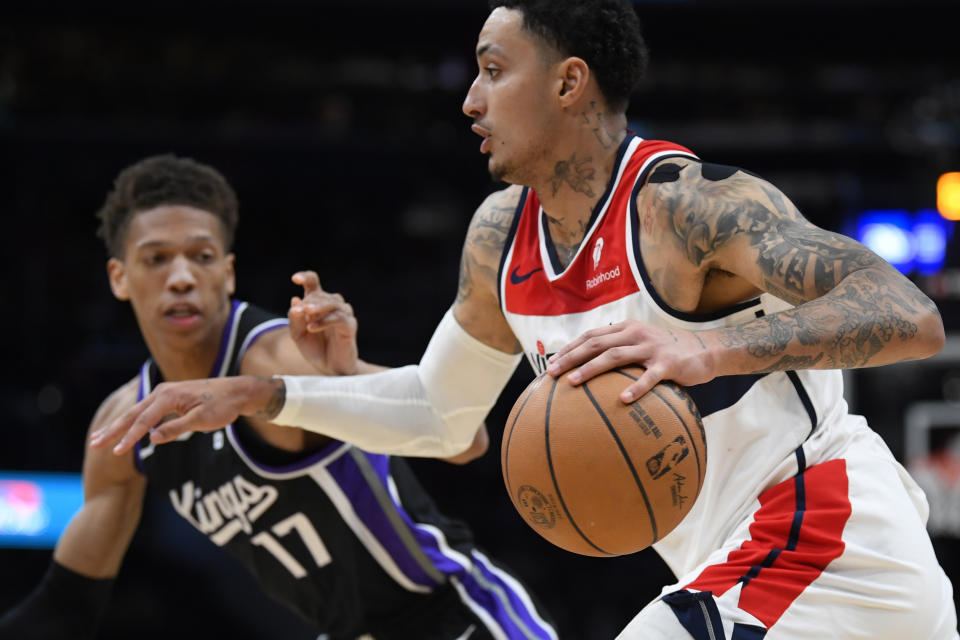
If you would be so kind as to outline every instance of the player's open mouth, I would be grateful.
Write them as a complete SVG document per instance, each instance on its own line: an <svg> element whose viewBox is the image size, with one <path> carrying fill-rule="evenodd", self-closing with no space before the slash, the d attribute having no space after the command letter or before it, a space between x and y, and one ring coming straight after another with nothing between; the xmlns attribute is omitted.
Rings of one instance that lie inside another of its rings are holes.
<svg viewBox="0 0 960 640"><path fill-rule="evenodd" d="M470 127L472 131L483 138L480 148L480 153L487 153L490 149L492 143L490 142L491 136L490 132L478 125L475 124Z"/></svg>
<svg viewBox="0 0 960 640"><path fill-rule="evenodd" d="M198 309L192 305L186 304L181 304L170 307L164 311L164 318L174 324L180 326L186 326L191 325L200 320L200 314Z"/></svg>

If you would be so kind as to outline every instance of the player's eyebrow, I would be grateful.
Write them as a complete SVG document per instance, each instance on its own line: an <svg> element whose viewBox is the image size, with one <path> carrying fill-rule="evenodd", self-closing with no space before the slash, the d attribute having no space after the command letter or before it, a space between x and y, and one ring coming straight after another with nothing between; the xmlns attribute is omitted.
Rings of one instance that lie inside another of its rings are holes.
<svg viewBox="0 0 960 640"><path fill-rule="evenodd" d="M171 242L164 240L148 240L137 244L136 249L155 248L165 246L172 244ZM211 243L215 241L213 236L206 234L199 234L187 238L187 243Z"/></svg>
<svg viewBox="0 0 960 640"><path fill-rule="evenodd" d="M491 43L486 43L478 46L476 53L476 57L478 58L482 57L485 53L491 53L497 55L502 55L502 51L495 45Z"/></svg>

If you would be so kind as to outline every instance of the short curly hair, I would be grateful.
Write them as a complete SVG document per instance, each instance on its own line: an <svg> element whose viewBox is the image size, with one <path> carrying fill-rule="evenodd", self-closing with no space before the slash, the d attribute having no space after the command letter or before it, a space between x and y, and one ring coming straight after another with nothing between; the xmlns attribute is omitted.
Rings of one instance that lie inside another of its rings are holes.
<svg viewBox="0 0 960 640"><path fill-rule="evenodd" d="M231 248L238 221L238 204L235 192L221 173L209 166L188 158L178 157L172 154L164 154L145 158L126 168L115 179L113 189L107 194L106 201L96 215L100 222L97 234L104 242L111 257L121 258L124 250L125 236L131 219L138 213L163 205L186 205L211 213L221 221L224 234L224 243L227 250Z"/></svg>
<svg viewBox="0 0 960 640"><path fill-rule="evenodd" d="M580 57L586 62L595 76L602 93L610 108L625 111L630 97L646 70L648 54L646 45L641 34L639 18L628 0L490 0L489 5L491 10L501 7L520 11L523 16L523 26L529 32L539 37L562 55Z"/></svg>

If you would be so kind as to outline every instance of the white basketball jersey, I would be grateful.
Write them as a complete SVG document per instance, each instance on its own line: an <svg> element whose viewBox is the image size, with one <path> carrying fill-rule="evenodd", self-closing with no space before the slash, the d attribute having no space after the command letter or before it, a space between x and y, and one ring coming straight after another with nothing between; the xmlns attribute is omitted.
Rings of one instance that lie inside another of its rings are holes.
<svg viewBox="0 0 960 640"><path fill-rule="evenodd" d="M741 324L791 306L768 294L721 311L705 314L684 313L671 308L654 291L640 256L635 198L652 164L670 157L697 158L689 150L672 143L629 136L620 148L611 184L596 206L583 242L569 266L561 267L547 230L547 219L533 190L524 189L504 251L498 279L501 309L537 374L545 370L547 357L588 330L631 318L662 327L696 331ZM837 451L854 430L866 427L862 418L847 415L840 371L803 370L756 375L730 376L688 388L702 415L706 431L708 464L705 480L695 506L678 527L654 546L675 573L680 576L704 560L743 518L755 508L755 498L765 489L797 473L799 459L811 465Z"/></svg>

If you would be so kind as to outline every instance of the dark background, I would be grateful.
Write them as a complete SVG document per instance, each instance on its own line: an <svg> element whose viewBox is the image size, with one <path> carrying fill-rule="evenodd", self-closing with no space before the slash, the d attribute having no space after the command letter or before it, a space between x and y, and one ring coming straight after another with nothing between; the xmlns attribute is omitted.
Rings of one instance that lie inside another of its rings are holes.
<svg viewBox="0 0 960 640"><path fill-rule="evenodd" d="M0 350L6 376L1 389L0 469L80 470L86 426L102 398L133 375L146 354L129 308L110 296L94 215L118 170L145 156L166 151L189 156L221 169L240 195L241 221L236 245L239 296L282 313L295 290L288 276L300 268L316 268L326 289L344 293L359 317L361 353L366 360L395 366L415 362L455 293L459 251L470 214L494 188L460 105L476 70L472 51L487 11L483 2L453 0L308 2L304 0L139 3L103 1L5 3L0 11L0 211L3 215ZM777 183L815 224L838 231L858 210L933 208L937 176L960 167L960 56L946 2L687 1L636 2L651 51L651 70L628 111L632 128L644 137L674 140L711 161L745 167ZM547 604L565 638L610 638L671 578L652 551L614 560L582 559L552 547L523 525L504 493L499 467L499 436L507 411L531 375L524 365L491 415L492 450L464 470L433 461L415 461L415 468L446 513L468 520L482 546L515 570ZM309 638L287 613L257 596L253 582L156 499L150 502L116 589L102 637ZM904 365L850 375L852 408L866 415L898 456L902 454L902 410L913 399L959 399L960 365L948 354L928 365ZM0 550L0 612L24 596L44 571L50 552ZM936 294L950 332L960 329L955 290ZM960 266L955 237L948 255L948 277Z"/></svg>

